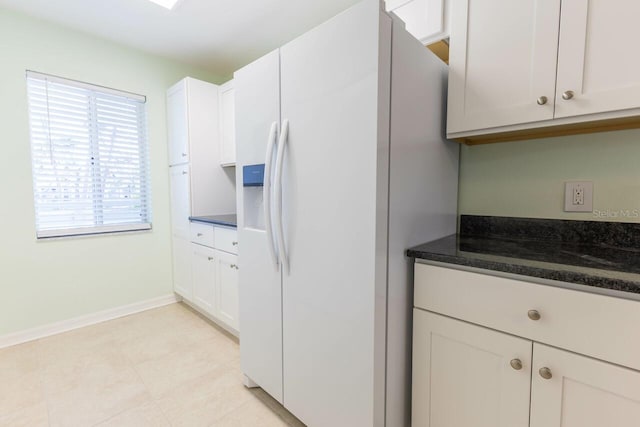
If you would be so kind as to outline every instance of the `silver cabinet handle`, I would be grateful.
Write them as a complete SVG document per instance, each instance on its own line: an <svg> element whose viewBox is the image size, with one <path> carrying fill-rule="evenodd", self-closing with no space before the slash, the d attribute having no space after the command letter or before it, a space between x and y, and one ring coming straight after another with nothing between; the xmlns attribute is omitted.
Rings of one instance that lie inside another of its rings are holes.
<svg viewBox="0 0 640 427"><path fill-rule="evenodd" d="M513 369L518 371L522 369L523 367L521 360L516 358L517 359L512 359L510 362L510 364Z"/></svg>
<svg viewBox="0 0 640 427"><path fill-rule="evenodd" d="M212 257L208 257L209 262L210 261L213 261L215 259Z"/></svg>
<svg viewBox="0 0 640 427"><path fill-rule="evenodd" d="M527 314L529 318L530 319L536 321L540 320L541 316L539 312L536 310L529 310Z"/></svg>
<svg viewBox="0 0 640 427"><path fill-rule="evenodd" d="M182 158L183 157L186 157L188 155L185 153L181 153Z"/></svg>
<svg viewBox="0 0 640 427"><path fill-rule="evenodd" d="M537 100L537 104L540 105L544 105L548 102L548 98L545 96L540 96Z"/></svg>
<svg viewBox="0 0 640 427"><path fill-rule="evenodd" d="M189 173L186 171L182 171L182 175L186 175Z"/></svg>
<svg viewBox="0 0 640 427"><path fill-rule="evenodd" d="M544 367L539 370L539 375L544 379L548 380L552 378L552 374L551 370L548 367Z"/></svg>
<svg viewBox="0 0 640 427"><path fill-rule="evenodd" d="M201 233L197 233L197 237L200 237L204 235Z"/></svg>
<svg viewBox="0 0 640 427"><path fill-rule="evenodd" d="M237 265L235 264L231 264L230 267L231 269L235 269L237 270L239 269Z"/></svg>
<svg viewBox="0 0 640 427"><path fill-rule="evenodd" d="M237 246L239 244L237 243L239 242L236 241L232 242L233 247L234 246Z"/></svg>
<svg viewBox="0 0 640 427"><path fill-rule="evenodd" d="M563 92L562 97L565 100L569 100L573 98L574 96L574 92L570 90Z"/></svg>

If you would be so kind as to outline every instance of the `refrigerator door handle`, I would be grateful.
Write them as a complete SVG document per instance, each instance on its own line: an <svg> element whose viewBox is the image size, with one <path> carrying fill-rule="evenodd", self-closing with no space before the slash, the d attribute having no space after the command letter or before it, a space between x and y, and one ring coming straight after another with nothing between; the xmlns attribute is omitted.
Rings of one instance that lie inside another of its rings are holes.
<svg viewBox="0 0 640 427"><path fill-rule="evenodd" d="M288 141L289 124L288 120L285 119L282 124L281 132L277 150L275 176L275 202L276 226L278 245L281 261L287 274L289 273L289 262L286 250L283 226L282 203L282 184L283 162L285 146Z"/></svg>
<svg viewBox="0 0 640 427"><path fill-rule="evenodd" d="M271 203L272 199L271 180L272 161L274 149L276 145L277 131L277 122L273 122L270 129L266 153L264 173L263 196L264 207L265 227L267 236L269 251L276 270L277 272L279 268L279 264L277 248L273 233L273 224L271 212Z"/></svg>

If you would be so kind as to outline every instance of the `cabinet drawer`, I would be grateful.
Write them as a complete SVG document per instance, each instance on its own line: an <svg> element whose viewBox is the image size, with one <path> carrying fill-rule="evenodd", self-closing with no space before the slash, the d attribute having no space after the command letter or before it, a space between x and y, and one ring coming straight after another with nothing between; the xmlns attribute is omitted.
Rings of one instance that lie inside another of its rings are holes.
<svg viewBox="0 0 640 427"><path fill-rule="evenodd" d="M215 240L214 237L214 227L210 225L192 222L190 225L190 238L193 243L195 243L213 248Z"/></svg>
<svg viewBox="0 0 640 427"><path fill-rule="evenodd" d="M215 234L215 248L219 250L235 254L237 254L238 250L238 237L236 229L216 227Z"/></svg>
<svg viewBox="0 0 640 427"><path fill-rule="evenodd" d="M415 306L424 309L573 351L640 370L640 329L640 302L488 275L416 263L415 268ZM539 313L539 320L533 320L528 316L531 309Z"/></svg>

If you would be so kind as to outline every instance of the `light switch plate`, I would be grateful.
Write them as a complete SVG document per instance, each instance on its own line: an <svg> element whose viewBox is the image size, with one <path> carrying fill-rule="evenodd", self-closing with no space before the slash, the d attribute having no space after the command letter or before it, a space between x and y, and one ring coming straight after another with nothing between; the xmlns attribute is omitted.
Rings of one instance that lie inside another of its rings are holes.
<svg viewBox="0 0 640 427"><path fill-rule="evenodd" d="M589 181L571 181L565 183L565 201L564 212L593 212L593 182Z"/></svg>

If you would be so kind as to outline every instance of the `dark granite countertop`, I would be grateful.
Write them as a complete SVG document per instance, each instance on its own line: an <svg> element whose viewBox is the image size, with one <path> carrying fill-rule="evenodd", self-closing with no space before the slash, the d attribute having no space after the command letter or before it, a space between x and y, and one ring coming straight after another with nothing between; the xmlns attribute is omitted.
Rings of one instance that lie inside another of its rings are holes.
<svg viewBox="0 0 640 427"><path fill-rule="evenodd" d="M193 222L198 222L231 227L237 227L237 214L226 214L224 215L195 216L189 217L189 220Z"/></svg>
<svg viewBox="0 0 640 427"><path fill-rule="evenodd" d="M640 294L640 224L581 221L547 220L495 217L463 216L461 220L460 234L450 236L414 247L406 251L409 257L550 280L572 283L606 289Z"/></svg>

